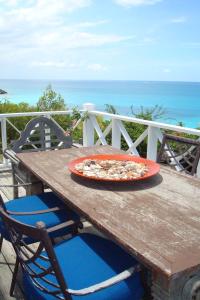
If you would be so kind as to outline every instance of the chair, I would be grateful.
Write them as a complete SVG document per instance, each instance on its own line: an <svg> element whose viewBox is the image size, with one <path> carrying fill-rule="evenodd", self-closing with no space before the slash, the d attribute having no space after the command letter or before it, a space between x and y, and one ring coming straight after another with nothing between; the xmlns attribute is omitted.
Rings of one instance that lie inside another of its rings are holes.
<svg viewBox="0 0 200 300"><path fill-rule="evenodd" d="M14 189L14 198L18 197L18 184L23 184L27 194L35 193L33 187L34 186L26 185L27 182L38 182L34 175L25 170L16 157L16 153L25 152L45 151L50 150L55 150L64 148L68 148L72 146L72 139L70 136L66 136L65 131L52 119L42 116L29 120L23 132L22 131L18 140L13 142L11 149L6 149L4 152L4 156L11 161L12 167L13 182L15 186Z"/></svg>
<svg viewBox="0 0 200 300"><path fill-rule="evenodd" d="M53 246L49 237L51 229L46 228L44 222L38 222L35 227L26 225L15 220L6 214L5 210L1 206L0 214L10 235L17 257L17 261L20 263L22 268L24 289L27 300L39 299L42 300L65 299L78 300L140 300L143 295L143 289L140 278L140 267L136 260L111 241L93 234L83 233L59 244ZM35 251L25 242L23 236L40 241Z"/></svg>
<svg viewBox="0 0 200 300"><path fill-rule="evenodd" d="M164 134L161 146L159 153L158 152L157 162L163 162L168 164L173 167L178 171L183 172L190 175L195 175L197 171L197 167L199 162L200 156L200 141L182 137L166 134Z"/></svg>
<svg viewBox="0 0 200 300"><path fill-rule="evenodd" d="M80 220L79 216L75 213L64 206L59 198L52 192L49 192L38 195L34 195L30 196L22 197L18 199L14 199L4 203L0 195L0 203L1 207L3 207L5 212L14 219L20 222L33 226L37 221L43 220L48 228L54 228L51 230L50 237L53 239L57 237L62 236L69 234L76 234L78 231L78 227L81 227ZM3 239L10 241L9 234L4 225L4 224L0 218L0 231L1 235L0 242L0 252L2 247ZM10 293L12 295L16 280L16 273L13 277ZM31 237L25 241L28 244L35 242Z"/></svg>

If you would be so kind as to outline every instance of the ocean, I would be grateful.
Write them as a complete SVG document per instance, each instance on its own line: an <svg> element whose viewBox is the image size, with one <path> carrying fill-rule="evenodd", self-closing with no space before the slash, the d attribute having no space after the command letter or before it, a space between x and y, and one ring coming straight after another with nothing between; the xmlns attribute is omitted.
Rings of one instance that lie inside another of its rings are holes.
<svg viewBox="0 0 200 300"><path fill-rule="evenodd" d="M133 106L135 112L139 111L141 106L149 108L158 105L162 106L166 111L165 115L161 121L165 123L176 124L179 122L183 122L184 126L193 128L200 127L200 83L186 82L169 82L147 81L72 81L68 80L64 81L44 80L4 80L0 79L0 88L8 92L8 96L1 95L0 99L6 98L16 103L24 101L30 104L35 104L49 83L54 90L62 95L68 107L79 106L80 108L84 102L91 102L95 104L97 109L101 110L105 110L105 104L110 104L114 105L119 113L131 116L131 111L130 107Z"/></svg>

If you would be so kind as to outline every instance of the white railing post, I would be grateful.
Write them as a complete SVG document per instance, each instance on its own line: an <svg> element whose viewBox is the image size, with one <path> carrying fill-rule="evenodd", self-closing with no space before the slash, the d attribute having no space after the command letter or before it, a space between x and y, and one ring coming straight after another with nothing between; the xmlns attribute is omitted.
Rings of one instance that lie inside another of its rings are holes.
<svg viewBox="0 0 200 300"><path fill-rule="evenodd" d="M2 154L4 151L7 147L7 133L6 122L6 118L2 118L1 121L1 129L2 145ZM3 157L3 165L7 165L6 166L8 165L8 160L4 158L4 155Z"/></svg>
<svg viewBox="0 0 200 300"><path fill-rule="evenodd" d="M120 129L118 125L118 120L113 118L112 121L112 145L114 148L121 149L121 133Z"/></svg>
<svg viewBox="0 0 200 300"><path fill-rule="evenodd" d="M94 144L94 128L92 123L89 117L89 116L84 120L83 125L83 146L85 147L89 146L93 146ZM95 105L91 103L87 103L83 104L83 108L87 113L88 111L88 116L90 111L95 110Z"/></svg>
<svg viewBox="0 0 200 300"><path fill-rule="evenodd" d="M200 160L197 167L197 177L200 178Z"/></svg>
<svg viewBox="0 0 200 300"><path fill-rule="evenodd" d="M156 161L157 155L157 151L158 135L158 128L150 126L148 128L148 136L147 153L147 158L152 160Z"/></svg>
<svg viewBox="0 0 200 300"><path fill-rule="evenodd" d="M50 128L46 128L48 129L45 129L45 147L47 148L51 148L51 135ZM49 119L51 118L50 114L46 114L45 117Z"/></svg>

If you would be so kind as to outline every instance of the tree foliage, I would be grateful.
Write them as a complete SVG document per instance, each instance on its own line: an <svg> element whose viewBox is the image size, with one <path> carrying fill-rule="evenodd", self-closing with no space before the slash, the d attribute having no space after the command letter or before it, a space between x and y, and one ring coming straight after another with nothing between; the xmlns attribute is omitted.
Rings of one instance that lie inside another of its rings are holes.
<svg viewBox="0 0 200 300"><path fill-rule="evenodd" d="M42 96L39 99L36 105L37 110L40 111L63 111L67 110L67 105L66 105L63 97L53 89L51 85L48 85L44 91ZM71 117L68 115L58 115L54 116L55 121L67 132L71 132L72 122Z"/></svg>
<svg viewBox="0 0 200 300"><path fill-rule="evenodd" d="M43 94L39 99L36 105L38 110L41 111L49 111L66 110L67 108L64 99L61 95L57 93L52 89L51 85L48 85L43 93Z"/></svg>
<svg viewBox="0 0 200 300"><path fill-rule="evenodd" d="M115 108L116 107L110 104L105 104L105 111L112 114L118 114L117 109Z"/></svg>
<svg viewBox="0 0 200 300"><path fill-rule="evenodd" d="M31 112L36 111L36 108L33 106L25 102L21 102L17 104L10 101L6 99L2 99L0 102L0 113L12 113ZM15 127L18 128L19 131L23 130L25 126L31 118L26 116L24 117L13 117L10 120ZM19 134L8 122L7 124L7 138L8 144L12 141L13 141L19 138Z"/></svg>
<svg viewBox="0 0 200 300"><path fill-rule="evenodd" d="M131 113L134 117L147 120L154 121L161 119L165 116L166 112L166 111L162 106L156 105L154 107L150 108L145 108L141 106L139 111L137 112L136 113L132 105L130 108ZM144 125L131 122L123 122L124 126L126 129L129 135L133 141L137 140L137 139L144 131L148 127ZM145 139L137 148L141 156L146 156L147 146L147 139ZM116 108L112 105L106 104L106 111L110 113L117 113ZM127 150L128 146L123 136L121 138L121 146L123 150ZM111 143L111 140L112 136L110 133L107 138L107 142Z"/></svg>
<svg viewBox="0 0 200 300"><path fill-rule="evenodd" d="M133 106L131 106L131 111L133 116L138 118L147 120L154 121L161 119L166 115L166 109L159 105L155 105L154 107L150 108L144 108L142 105L139 112L135 112Z"/></svg>

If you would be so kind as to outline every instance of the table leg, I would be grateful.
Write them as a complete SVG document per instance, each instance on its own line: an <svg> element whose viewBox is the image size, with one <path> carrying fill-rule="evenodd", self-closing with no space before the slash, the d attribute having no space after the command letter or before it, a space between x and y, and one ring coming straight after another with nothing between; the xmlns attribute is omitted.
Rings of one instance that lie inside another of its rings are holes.
<svg viewBox="0 0 200 300"><path fill-rule="evenodd" d="M40 181L38 181L38 178L34 176L35 175L29 173L28 175L27 173L27 182L29 182L33 183L32 185L28 186L25 188L26 192L26 195L34 195L38 194L43 193L44 189L43 188L43 183Z"/></svg>
<svg viewBox="0 0 200 300"><path fill-rule="evenodd" d="M43 184L42 182L38 180L38 178L22 165L20 164L17 166L13 166L13 180L14 184L18 184L17 183L21 184L32 183L32 185L23 186L26 192L26 195L40 194L41 193L44 191ZM19 191L18 192L18 187L15 187L14 192L14 196L17 197L18 197Z"/></svg>
<svg viewBox="0 0 200 300"><path fill-rule="evenodd" d="M153 275L152 291L152 295L154 300L200 300L200 269L198 269L188 272L182 273L169 280L170 279L158 273Z"/></svg>

